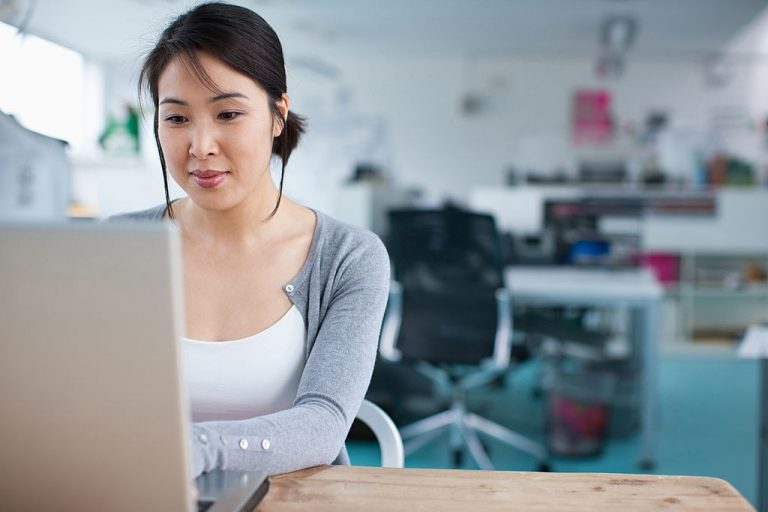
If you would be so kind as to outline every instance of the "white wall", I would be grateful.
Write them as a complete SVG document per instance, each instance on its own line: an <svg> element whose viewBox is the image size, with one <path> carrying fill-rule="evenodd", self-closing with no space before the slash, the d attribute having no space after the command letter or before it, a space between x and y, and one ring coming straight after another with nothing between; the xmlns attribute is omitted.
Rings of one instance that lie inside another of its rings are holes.
<svg viewBox="0 0 768 512"><path fill-rule="evenodd" d="M766 9L758 16L734 38L728 46L727 50L739 55L731 60L730 64L753 66L749 82L746 84L747 98L748 103L757 111L763 114L768 111L768 56L768 9Z"/></svg>
<svg viewBox="0 0 768 512"><path fill-rule="evenodd" d="M344 109L372 117L381 117L389 131L392 149L391 162L392 170L401 182L423 187L437 194L465 198L470 187L481 185L501 185L508 167L552 173L556 168L575 169L579 157L593 153L615 153L626 155L636 151L625 136L607 148L575 148L569 141L570 96L574 89L584 87L604 87L612 92L615 116L619 126L642 125L650 110L665 110L671 115L672 127L679 133L695 134L696 140L723 146L750 159L758 157L757 136L747 128L727 127L719 130L721 141L711 142L712 118L745 114L744 121L764 115L749 104L750 75L756 70L740 67L731 81L718 88L707 82L706 66L699 60L636 61L630 58L626 75L618 81L606 82L594 78L591 60L539 60L515 58L488 58L468 66L466 59L458 58L357 60L337 62L342 72L335 88L352 97ZM302 112L302 97L306 96L314 99L304 110L311 118L313 109L324 113L335 104L333 87L322 84L327 91L325 104L317 101L313 80L299 76L288 85L298 112ZM470 90L479 93L488 106L474 115L465 115L460 108L461 100ZM693 172L686 168L674 170L679 173Z"/></svg>

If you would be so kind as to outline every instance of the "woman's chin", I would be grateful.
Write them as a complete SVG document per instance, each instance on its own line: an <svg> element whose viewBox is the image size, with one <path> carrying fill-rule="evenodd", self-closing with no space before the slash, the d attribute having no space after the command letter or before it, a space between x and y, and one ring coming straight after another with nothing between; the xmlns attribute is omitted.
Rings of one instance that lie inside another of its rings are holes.
<svg viewBox="0 0 768 512"><path fill-rule="evenodd" d="M227 198L225 194L212 194L206 191L200 191L188 190L187 193L189 200L197 207L207 211L224 211L229 210L236 206L239 202L228 196Z"/></svg>

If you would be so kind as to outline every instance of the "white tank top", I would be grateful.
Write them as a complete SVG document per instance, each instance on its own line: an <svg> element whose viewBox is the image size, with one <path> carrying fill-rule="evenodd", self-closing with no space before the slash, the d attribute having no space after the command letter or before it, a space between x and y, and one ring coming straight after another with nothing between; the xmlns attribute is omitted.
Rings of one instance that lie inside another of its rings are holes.
<svg viewBox="0 0 768 512"><path fill-rule="evenodd" d="M250 337L231 341L199 341L181 337L184 362L184 370L193 421L236 420L259 416L290 408L295 400L299 382L305 363L306 328L301 314L294 304L283 317L270 327Z"/></svg>

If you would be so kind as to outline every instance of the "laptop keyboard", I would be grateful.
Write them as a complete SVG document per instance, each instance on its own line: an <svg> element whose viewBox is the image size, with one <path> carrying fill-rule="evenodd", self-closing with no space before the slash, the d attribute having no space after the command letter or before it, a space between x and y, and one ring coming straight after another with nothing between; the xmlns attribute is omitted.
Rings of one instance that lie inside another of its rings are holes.
<svg viewBox="0 0 768 512"><path fill-rule="evenodd" d="M197 508L198 512L204 512L211 508L214 504L214 502L212 501L202 500L198 500L197 504Z"/></svg>

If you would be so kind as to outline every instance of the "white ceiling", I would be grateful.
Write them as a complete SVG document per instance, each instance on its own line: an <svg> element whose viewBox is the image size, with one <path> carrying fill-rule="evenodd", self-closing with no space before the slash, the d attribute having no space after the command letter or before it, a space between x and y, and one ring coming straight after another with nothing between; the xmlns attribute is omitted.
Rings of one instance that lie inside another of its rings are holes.
<svg viewBox="0 0 768 512"><path fill-rule="evenodd" d="M321 58L336 55L372 56L413 54L422 55L458 54L466 56L497 55L596 55L601 21L610 14L631 14L639 20L639 33L631 53L651 56L692 55L719 50L767 6L767 0L242 0L235 2L252 8L264 16L276 29L288 55L307 55ZM27 31L77 50L94 59L102 61L130 59L149 47L159 31L174 15L195 2L184 0L12 0L21 6L34 5Z"/></svg>

